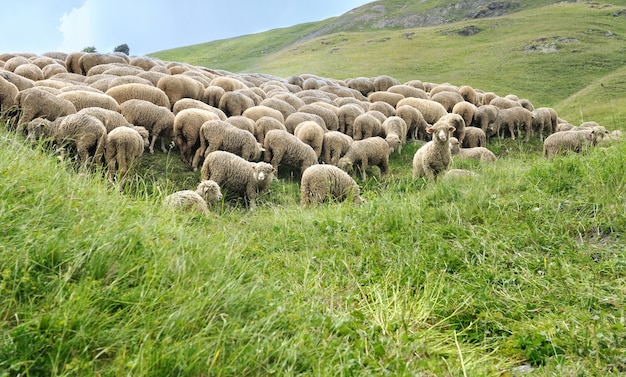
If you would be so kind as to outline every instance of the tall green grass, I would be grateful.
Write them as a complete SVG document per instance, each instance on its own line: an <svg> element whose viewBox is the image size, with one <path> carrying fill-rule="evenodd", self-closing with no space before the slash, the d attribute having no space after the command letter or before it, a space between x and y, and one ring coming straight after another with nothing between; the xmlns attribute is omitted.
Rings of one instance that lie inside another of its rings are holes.
<svg viewBox="0 0 626 377"><path fill-rule="evenodd" d="M619 375L626 370L624 308L626 265L623 255L626 205L623 197L626 144L617 144L582 155L561 156L550 162L541 158L538 144L507 141L490 145L502 158L490 165L454 160L452 166L475 170L480 176L470 179L443 179L434 184L410 179L410 160L418 145L409 145L391 158L392 172L387 178L374 174L361 184L365 205L326 204L303 211L299 206L298 183L282 176L260 200L256 212L227 203L215 205L210 216L175 213L161 206L160 200L176 184L153 179L158 173L140 170L124 193L106 183L101 173L79 171L42 148L25 145L22 139L2 131L0 154L0 272L0 374L7 375L289 375L505 375L520 366L531 366L534 375ZM154 160L173 158L157 151ZM177 158L172 160L170 170L175 171Z"/></svg>

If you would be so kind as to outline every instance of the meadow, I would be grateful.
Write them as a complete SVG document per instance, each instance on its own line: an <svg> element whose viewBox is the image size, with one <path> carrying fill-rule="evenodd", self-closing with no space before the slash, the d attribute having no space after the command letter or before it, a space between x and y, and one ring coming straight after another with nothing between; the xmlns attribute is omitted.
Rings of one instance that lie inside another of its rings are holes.
<svg viewBox="0 0 626 377"><path fill-rule="evenodd" d="M209 216L175 212L162 206L163 197L172 191L195 187L199 175L183 166L177 151L145 153L125 189L108 184L103 171L87 171L59 158L41 145L30 145L2 125L0 141L0 376L304 376L619 376L626 373L626 263L624 233L626 229L626 143L617 142L549 160L541 157L541 141L494 140L487 146L500 158L492 164L454 159L451 167L476 171L477 177L428 181L411 179L411 159L420 144L410 143L391 157L391 173L383 178L374 170L365 181L357 178L366 204L332 203L301 209L298 177L283 169L254 212L230 200L213 205ZM405 30L330 34L255 59L242 53L240 66L228 65L238 57L218 52L237 40L214 42L213 58L199 46L187 50L205 57L211 68L274 74L283 77L304 72L335 78L388 74L402 79L469 84L501 94L514 93L532 100L536 106L552 106L573 122L596 120L609 129L626 130L626 75L623 58L626 23L613 15L617 8L580 3L527 9L506 17L471 22L483 30L472 38L442 33L467 28L467 22L415 30L411 40L401 37ZM569 36L580 40L576 47L561 44L557 53L523 52L524 46L543 37ZM241 44L264 41L289 29L242 37ZM392 47L394 40L414 44L411 55ZM370 59L356 59L373 42L379 53ZM195 63L179 50L165 60ZM578 17L575 22L553 22L555 17ZM615 38L605 36L609 27Z"/></svg>

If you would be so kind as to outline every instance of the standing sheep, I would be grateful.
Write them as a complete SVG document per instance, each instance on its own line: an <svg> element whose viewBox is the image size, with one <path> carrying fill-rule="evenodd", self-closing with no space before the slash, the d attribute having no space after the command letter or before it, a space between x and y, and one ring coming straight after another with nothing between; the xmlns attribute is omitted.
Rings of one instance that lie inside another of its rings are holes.
<svg viewBox="0 0 626 377"><path fill-rule="evenodd" d="M172 109L175 103L182 98L189 98L199 100L203 99L205 89L203 85L198 81L189 76L180 74L179 75L163 76L157 83L156 87L160 89L165 93L169 100L169 108Z"/></svg>
<svg viewBox="0 0 626 377"><path fill-rule="evenodd" d="M391 116L385 120L382 124L383 135L390 148L391 152L397 151L400 155L403 145L406 143L407 127L406 122L401 118L397 116Z"/></svg>
<svg viewBox="0 0 626 377"><path fill-rule="evenodd" d="M486 136L482 129L473 126L465 127L465 137L461 145L468 148L475 147L486 147Z"/></svg>
<svg viewBox="0 0 626 377"><path fill-rule="evenodd" d="M481 129L485 134L488 139L499 134L499 130L495 128L495 122L497 118L499 112L499 108L493 105L483 105L476 108L474 115L472 125Z"/></svg>
<svg viewBox="0 0 626 377"><path fill-rule="evenodd" d="M457 92L447 91L442 91L433 95L431 92L430 100L434 101L439 103L445 108L446 112L452 112L455 105L464 101L463 97Z"/></svg>
<svg viewBox="0 0 626 377"><path fill-rule="evenodd" d="M149 149L152 155L154 152L154 146L159 136L172 135L175 117L169 108L158 106L148 101L137 99L131 99L122 103L120 107L121 114L132 124L136 126L141 126L145 128L149 131L151 139ZM166 143L162 136L161 143L161 150L165 153L167 152Z"/></svg>
<svg viewBox="0 0 626 377"><path fill-rule="evenodd" d="M231 116L242 115L244 111L251 107L255 106L253 99L239 90L235 91L227 91L221 96L219 101L218 108L224 112L227 116Z"/></svg>
<svg viewBox="0 0 626 377"><path fill-rule="evenodd" d="M250 210L256 209L256 199L257 195L267 190L272 182L276 169L269 164L262 162L251 162L229 152L223 151L214 151L207 155L202 166L201 173L201 179L204 180L210 179L214 181L224 190L241 195L248 200Z"/></svg>
<svg viewBox="0 0 626 377"><path fill-rule="evenodd" d="M60 98L40 87L34 87L32 88L23 90L18 93L15 98L17 106L21 109L22 113L19 119L18 123L26 123L38 117L44 118L52 121L59 117L76 113L76 108L70 101Z"/></svg>
<svg viewBox="0 0 626 377"><path fill-rule="evenodd" d="M461 158L474 159L478 160L482 162L491 162L496 160L495 154L485 147L481 147L461 148L461 145L458 139L452 136L449 141L450 150L452 156L457 156Z"/></svg>
<svg viewBox="0 0 626 377"><path fill-rule="evenodd" d="M360 195L360 191L359 187L352 177L344 171L337 167L332 165L316 164L306 169L302 175L301 182L301 205L305 207L312 204L321 203L330 200L342 201L349 200L357 204L363 203L364 199Z"/></svg>
<svg viewBox="0 0 626 377"><path fill-rule="evenodd" d="M409 105L399 106L396 110L396 115L404 120L407 125L407 137L413 140L425 140L429 139L429 135L427 134L426 129L428 125L420 111L413 107Z"/></svg>
<svg viewBox="0 0 626 377"><path fill-rule="evenodd" d="M521 130L525 130L527 134L531 132L532 126L532 113L528 110L520 106L518 107L514 107L502 109L499 110L494 126L495 129L499 130L500 138L503 139L505 130L508 130L512 140L515 140L515 133L521 134Z"/></svg>
<svg viewBox="0 0 626 377"><path fill-rule="evenodd" d="M130 167L141 157L145 148L149 146L149 133L145 128L136 126L130 127L118 127L112 130L108 134L105 149L105 158L107 165L108 177L110 181L115 181L117 171L117 180L122 184Z"/></svg>
<svg viewBox="0 0 626 377"><path fill-rule="evenodd" d="M396 107L397 108L404 105L409 105L417 109L422 115L424 119L428 124L432 124L436 123L439 119L448 113L445 107L438 102L427 99L415 98L410 97L399 101Z"/></svg>
<svg viewBox="0 0 626 377"><path fill-rule="evenodd" d="M338 167L347 172L350 172L354 166L361 172L361 176L364 181L367 178L366 171L370 165L379 167L382 176L387 175L389 171L389 158L390 150L389 146L385 140L378 136L377 136L353 142L346 154L338 161Z"/></svg>
<svg viewBox="0 0 626 377"><path fill-rule="evenodd" d="M87 107L77 112L77 114L87 114L95 117L101 121L105 127L107 131L107 133L114 129L118 127L130 127L133 125L128 122L124 116L118 112L111 110L101 108L97 107Z"/></svg>
<svg viewBox="0 0 626 377"><path fill-rule="evenodd" d="M67 100L73 103L77 111L90 107L96 107L119 112L120 108L119 104L111 97L105 94L87 90L71 90L73 91L62 92L57 95L57 97Z"/></svg>
<svg viewBox="0 0 626 377"><path fill-rule="evenodd" d="M352 136L353 132L353 128L354 122L357 117L366 111L360 106L355 104L345 104L340 107L337 114L338 118L338 131L346 134Z"/></svg>
<svg viewBox="0 0 626 377"><path fill-rule="evenodd" d="M280 165L285 165L299 170L301 175L309 166L317 163L317 156L312 147L306 144L293 135L286 131L280 130L270 130L265 136L264 144L265 154L265 162L269 162L277 171Z"/></svg>
<svg viewBox="0 0 626 377"><path fill-rule="evenodd" d="M205 215L209 213L208 204L213 202L222 200L222 194L219 186L214 180L202 180L199 184L196 190L184 190L175 192L167 196L164 200L165 205L171 208L184 211L192 210Z"/></svg>
<svg viewBox="0 0 626 377"><path fill-rule="evenodd" d="M207 121L212 120L219 120L219 117L211 111L199 109L186 109L181 111L175 116L173 128L173 139L180 152L182 160L191 167L195 153L200 145L200 138L199 134L201 126Z"/></svg>
<svg viewBox="0 0 626 377"><path fill-rule="evenodd" d="M432 181L436 180L437 176L447 170L451 160L451 153L449 145L450 134L455 131L454 127L445 122L445 121L435 123L433 126L427 128L427 132L432 135L432 140L427 143L418 149L414 155L413 160L413 178L424 177Z"/></svg>
<svg viewBox="0 0 626 377"><path fill-rule="evenodd" d="M302 106L298 109L298 113L307 113L314 114L320 116L324 120L324 124L325 130L332 131L339 130L339 121L337 113L329 108L323 106L319 103L313 103Z"/></svg>
<svg viewBox="0 0 626 377"><path fill-rule="evenodd" d="M286 120L284 124L288 132L293 134L297 125L305 121L314 121L320 125L324 130L325 132L328 131L326 124L323 118L318 115L310 113L297 111L289 116Z"/></svg>
<svg viewBox="0 0 626 377"><path fill-rule="evenodd" d="M256 122L254 126L254 133L257 140L260 144L264 144L265 135L271 130L278 129L287 131L286 127L280 122L274 118L270 117L260 117ZM228 119L232 119L232 117Z"/></svg>
<svg viewBox="0 0 626 377"><path fill-rule="evenodd" d="M550 135L544 140L543 147L543 157L552 159L557 154L562 154L568 151L578 153L583 152L584 150L596 145L598 140L596 129L583 129L557 132Z"/></svg>
<svg viewBox="0 0 626 377"><path fill-rule="evenodd" d="M339 131L329 131L324 134L322 149L322 163L328 164L337 165L339 160L349 149L354 140L351 137Z"/></svg>
<svg viewBox="0 0 626 377"><path fill-rule="evenodd" d="M371 113L367 112L358 116L355 120L354 123L353 135L352 136L355 141L365 139L371 137L378 136L382 134L382 125L380 120Z"/></svg>
<svg viewBox="0 0 626 377"><path fill-rule="evenodd" d="M455 137L462 143L465 137L466 130L465 129L465 123L462 117L458 114L450 113L441 118L440 117L440 121L444 121L456 129L451 136Z"/></svg>
<svg viewBox="0 0 626 377"><path fill-rule="evenodd" d="M301 123L296 127L294 131L294 135L300 140L306 144L310 145L315 152L318 159L320 158L322 151L322 147L324 135L324 131L320 125L313 121L306 121Z"/></svg>
<svg viewBox="0 0 626 377"><path fill-rule="evenodd" d="M120 85L111 88L106 91L106 94L114 98L120 105L129 100L134 99L138 99L147 101L159 106L161 106L169 110L170 108L170 102L168 97L161 89L144 84L136 83L130 83L126 84Z"/></svg>

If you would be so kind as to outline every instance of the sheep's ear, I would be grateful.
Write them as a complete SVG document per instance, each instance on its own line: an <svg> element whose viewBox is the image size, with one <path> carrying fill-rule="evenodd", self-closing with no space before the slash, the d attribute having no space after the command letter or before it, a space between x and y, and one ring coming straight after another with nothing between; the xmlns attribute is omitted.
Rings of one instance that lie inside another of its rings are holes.
<svg viewBox="0 0 626 377"><path fill-rule="evenodd" d="M434 127L430 126L426 128L426 131L428 134L432 134L433 130L433 128Z"/></svg>
<svg viewBox="0 0 626 377"><path fill-rule="evenodd" d="M449 132L453 132L457 129L455 127L451 126L449 126Z"/></svg>

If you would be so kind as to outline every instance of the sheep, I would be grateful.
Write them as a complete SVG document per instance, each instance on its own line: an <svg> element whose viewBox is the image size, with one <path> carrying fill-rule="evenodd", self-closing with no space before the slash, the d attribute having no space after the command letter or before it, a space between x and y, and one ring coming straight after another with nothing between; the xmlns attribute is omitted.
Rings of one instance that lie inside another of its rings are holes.
<svg viewBox="0 0 626 377"><path fill-rule="evenodd" d="M396 108L398 102L405 98L402 94L385 91L377 91L369 94L368 97L369 101L373 103L376 102L384 102Z"/></svg>
<svg viewBox="0 0 626 377"><path fill-rule="evenodd" d="M288 132L293 134L297 125L305 121L314 121L320 125L326 133L328 130L326 127L324 119L318 115L310 113L300 112L298 111L290 115L286 120L284 124Z"/></svg>
<svg viewBox="0 0 626 377"><path fill-rule="evenodd" d="M203 97L202 101L211 106L215 107L219 107L219 103L222 96L227 92L221 87L208 85L204 90Z"/></svg>
<svg viewBox="0 0 626 377"><path fill-rule="evenodd" d="M428 94L422 89L408 84L402 84L398 85L395 85L387 89L388 92L401 94L405 97L423 98L426 99L428 98Z"/></svg>
<svg viewBox="0 0 626 377"><path fill-rule="evenodd" d="M298 113L308 113L317 115L324 120L324 124L323 128L327 131L335 131L339 130L339 120L336 112L326 107L322 106L318 103L313 103L302 106L298 109Z"/></svg>
<svg viewBox="0 0 626 377"><path fill-rule="evenodd" d="M167 96L169 100L170 108L171 109L177 101L183 98L190 98L198 100L203 99L205 88L200 82L186 75L173 75L161 77L157 83L156 87L162 90Z"/></svg>
<svg viewBox="0 0 626 377"><path fill-rule="evenodd" d="M532 113L528 110L520 106L521 107L515 107L500 109L493 125L495 129L499 130L500 138L504 138L504 131L508 129L511 139L515 141L515 133L521 134L522 129L526 131L527 135L531 132L532 126Z"/></svg>
<svg viewBox="0 0 626 377"><path fill-rule="evenodd" d="M477 127L470 126L465 128L465 137L462 143L461 142L462 147L470 148L473 147L486 147L486 137L485 133L481 129Z"/></svg>
<svg viewBox="0 0 626 377"><path fill-rule="evenodd" d="M552 112L549 108L544 107L532 110L532 131L537 132L541 141L543 141L546 133L549 135L556 131L553 125L553 114L556 114L556 111ZM529 131L526 136L526 140L527 142L530 135Z"/></svg>
<svg viewBox="0 0 626 377"><path fill-rule="evenodd" d="M78 111L77 114L87 114L95 117L101 121L105 127L108 133L114 129L122 126L127 127L131 127L132 125L123 115L118 112L111 110L101 108L97 107L87 107Z"/></svg>
<svg viewBox="0 0 626 377"><path fill-rule="evenodd" d="M386 117L388 117L396 115L396 108L387 103L380 101L376 101L376 102L370 104L370 105L366 111L376 111L382 114Z"/></svg>
<svg viewBox="0 0 626 377"><path fill-rule="evenodd" d="M462 143L465 137L466 130L465 129L465 123L462 117L458 114L450 113L440 118L440 121L444 121L453 126L455 130L451 136L455 137Z"/></svg>
<svg viewBox="0 0 626 377"><path fill-rule="evenodd" d="M162 63L158 60L154 58L145 56L133 56L129 61L129 65L137 67L143 69L144 71L148 71L154 67Z"/></svg>
<svg viewBox="0 0 626 377"><path fill-rule="evenodd" d="M232 116L225 119L225 121L240 129L244 130L250 133L256 137L256 123L251 119L244 116ZM272 118L271 119L277 122L279 122ZM221 117L220 120L224 120Z"/></svg>
<svg viewBox="0 0 626 377"><path fill-rule="evenodd" d="M429 124L433 124L437 122L440 118L448 113L445 107L441 104L435 101L427 99L415 98L410 97L399 101L396 107L397 108L404 105L409 105L417 109L422 115L425 121Z"/></svg>
<svg viewBox="0 0 626 377"><path fill-rule="evenodd" d="M72 102L61 98L40 87L34 87L20 91L15 98L17 106L21 109L21 115L17 124L27 123L36 118L40 117L50 120L54 120L59 117L76 113L76 109Z"/></svg>
<svg viewBox="0 0 626 377"><path fill-rule="evenodd" d="M118 127L112 130L108 133L105 148L105 158L109 180L113 182L117 178L120 183L124 182L127 173L129 169L141 156L145 148L149 146L149 133L144 127L136 126L130 127Z"/></svg>
<svg viewBox="0 0 626 377"><path fill-rule="evenodd" d="M508 98L502 97L496 97L489 102L489 104L493 105L499 108L500 109L507 109L515 107L522 107L522 106L519 102L519 101Z"/></svg>
<svg viewBox="0 0 626 377"><path fill-rule="evenodd" d="M458 178L472 178L478 175L474 172L466 169L448 169L443 176L443 178L447 179Z"/></svg>
<svg viewBox="0 0 626 377"><path fill-rule="evenodd" d="M321 158L323 163L328 164L337 165L340 158L344 156L349 149L354 140L351 137L339 131L329 131L324 134L322 146L322 153Z"/></svg>
<svg viewBox="0 0 626 377"><path fill-rule="evenodd" d="M68 54L65 61L65 65L68 71L68 72L73 73L84 75L81 71L79 63L80 58L87 53L83 52L74 52L69 54Z"/></svg>
<svg viewBox="0 0 626 377"><path fill-rule="evenodd" d="M396 115L404 120L407 125L407 137L413 140L427 140L429 135L425 132L428 125L420 111L413 107L409 105L404 105L397 107L396 111Z"/></svg>
<svg viewBox="0 0 626 377"><path fill-rule="evenodd" d="M450 137L449 142L450 151L452 156L457 156L461 158L472 159L478 160L482 162L491 162L496 160L495 154L485 147L481 147L461 148L461 145L458 139L454 137Z"/></svg>
<svg viewBox="0 0 626 377"><path fill-rule="evenodd" d="M201 180L205 180L210 179L214 181L224 190L241 195L248 201L249 209L253 211L256 207L256 196L268 189L274 177L276 170L273 166L264 162L251 162L229 152L223 151L214 151L207 155L202 166L201 173Z"/></svg>
<svg viewBox="0 0 626 377"><path fill-rule="evenodd" d="M459 86L458 93L463 97L464 101L476 106L480 105L478 93L477 95L476 91L472 87L467 85Z"/></svg>
<svg viewBox="0 0 626 377"><path fill-rule="evenodd" d="M375 90L374 85L372 80L366 77L359 77L347 80L346 84L347 84L348 88L359 91L362 95L366 96Z"/></svg>
<svg viewBox="0 0 626 377"><path fill-rule="evenodd" d="M488 139L498 134L499 130L495 128L494 124L497 118L499 112L499 108L494 105L484 105L477 107L472 123L472 126L482 129Z"/></svg>
<svg viewBox="0 0 626 377"><path fill-rule="evenodd" d="M318 159L320 158L321 154L324 135L324 131L320 125L313 121L306 121L301 123L296 127L294 131L294 135L300 140L306 144L310 145L315 152Z"/></svg>
<svg viewBox="0 0 626 377"><path fill-rule="evenodd" d="M337 114L338 118L338 131L346 134L351 136L353 133L353 128L354 122L357 117L365 112L363 108L355 104L347 104L340 106Z"/></svg>
<svg viewBox="0 0 626 377"><path fill-rule="evenodd" d="M217 108L207 104L204 102L199 100L188 98L182 98L176 102L172 108L172 111L174 115L185 109L194 108L206 110L215 112L219 116L221 120L226 120L227 118L223 112Z"/></svg>
<svg viewBox="0 0 626 377"><path fill-rule="evenodd" d="M400 83L397 79L387 75L382 75L375 77L373 80L374 91L385 91L389 89L391 87L395 85L399 85Z"/></svg>
<svg viewBox="0 0 626 377"><path fill-rule="evenodd" d="M280 130L271 130L266 133L263 147L265 150L264 161L270 163L277 171L280 165L285 165L299 170L301 175L309 166L316 164L318 161L316 153L311 146L303 142L295 136L286 131Z"/></svg>
<svg viewBox="0 0 626 377"><path fill-rule="evenodd" d="M219 117L210 111L199 109L185 109L175 115L173 130L173 139L181 155L181 159L191 167L195 153L200 144L199 139L199 134L200 128L205 122L210 120L219 119Z"/></svg>
<svg viewBox="0 0 626 377"><path fill-rule="evenodd" d="M279 111L283 116L283 123L286 118L293 113L297 111L295 107L289 103L284 100L274 97L270 97L272 98L267 98L260 102L260 106L266 106Z"/></svg>
<svg viewBox="0 0 626 377"><path fill-rule="evenodd" d="M452 112L455 105L464 101L463 97L457 92L447 91L443 91L433 95L431 91L430 100L440 103L445 108L447 112Z"/></svg>
<svg viewBox="0 0 626 377"><path fill-rule="evenodd" d="M17 87L12 83L6 80L4 77L0 76L0 113L4 114L8 110L16 106L16 97L19 91Z"/></svg>
<svg viewBox="0 0 626 377"><path fill-rule="evenodd" d="M449 145L450 134L455 131L454 127L442 120L427 128L427 132L432 135L432 140L428 142L416 151L413 158L412 169L413 178L424 177L431 181L435 181L438 175L444 172L448 169L451 159L451 153Z"/></svg>
<svg viewBox="0 0 626 377"><path fill-rule="evenodd" d="M287 131L286 127L276 119L271 117L260 117L254 125L254 133L257 140L260 144L264 144L264 141L266 133L273 129L279 129ZM228 119L232 119L232 117Z"/></svg>
<svg viewBox="0 0 626 377"><path fill-rule="evenodd" d="M20 92L26 89L31 88L35 86L34 81L9 71L4 70L0 72L0 74L4 79L13 84L17 87Z"/></svg>
<svg viewBox="0 0 626 377"><path fill-rule="evenodd" d="M171 208L184 211L192 210L204 215L209 214L208 204L217 201L221 201L223 196L222 195L220 187L214 180L203 180L197 186L196 190L184 190L175 192L165 197L164 201L164 205Z"/></svg>
<svg viewBox="0 0 626 377"><path fill-rule="evenodd" d="M360 195L360 190L358 185L348 173L333 165L316 164L306 169L302 175L301 182L301 206L306 207L312 204L321 203L327 200L335 200L339 202L349 200L354 203L359 204L366 202Z"/></svg>
<svg viewBox="0 0 626 377"><path fill-rule="evenodd" d="M79 160L85 165L92 163L97 165L101 163L105 148L107 139L107 134L105 126L96 118L87 114L71 114L52 121L44 118L37 118L26 124L27 135L27 139L34 140L44 136L51 139L58 149L69 147L76 150Z"/></svg>
<svg viewBox="0 0 626 377"><path fill-rule="evenodd" d="M145 128L149 131L151 139L149 150L152 155L154 152L154 148L157 138L173 134L173 128L175 117L169 109L141 99L131 99L122 103L120 107L121 114L132 124L136 126L141 126ZM167 151L165 140L161 138L161 149L165 154Z"/></svg>
<svg viewBox="0 0 626 377"><path fill-rule="evenodd" d="M543 147L543 157L551 159L557 154L561 153L561 154L569 151L579 153L590 147L595 146L598 140L596 129L592 128L593 129L586 129L576 130L557 132L550 135L544 140Z"/></svg>
<svg viewBox="0 0 626 377"><path fill-rule="evenodd" d="M223 88L226 92L230 92L242 89L246 89L247 87L242 81L237 79L237 78L225 76L215 77L211 82L211 86L217 86Z"/></svg>
<svg viewBox="0 0 626 377"><path fill-rule="evenodd" d="M371 137L378 136L382 134L382 125L380 120L372 114L368 112L360 115L355 119L353 128L353 132L352 136L355 141L365 139Z"/></svg>
<svg viewBox="0 0 626 377"><path fill-rule="evenodd" d="M130 83L126 84L120 85L108 89L105 93L114 98L121 106L126 100L137 99L151 102L156 105L161 106L169 110L170 106L169 98L167 96L161 89L143 84L135 83Z"/></svg>
<svg viewBox="0 0 626 377"><path fill-rule="evenodd" d="M248 161L258 161L263 151L262 145L259 144L252 133L240 129L225 121L217 120L209 120L201 126L199 132L200 146L194 156L192 163L192 168L195 172L198 167L200 160L205 155L217 150L227 151L237 155Z"/></svg>
<svg viewBox="0 0 626 377"><path fill-rule="evenodd" d="M80 73L86 76L90 69L98 65L106 64L111 63L117 63L128 64L130 59L125 55L113 53L108 54L92 53L86 53L78 58L78 64L80 71L74 73Z"/></svg>
<svg viewBox="0 0 626 377"><path fill-rule="evenodd" d="M266 116L272 117L276 119L282 123L284 123L285 120L282 113L279 111L270 107L262 105L257 105L259 106L254 106L247 109L241 114L248 118L249 118L255 122L260 118Z"/></svg>
<svg viewBox="0 0 626 377"><path fill-rule="evenodd" d="M387 175L389 171L389 157L390 151L389 146L385 140L378 136L377 136L353 142L347 152L337 163L338 167L347 172L350 173L355 166L360 170L362 179L366 181L367 177L366 170L370 165L379 167L381 176Z"/></svg>
<svg viewBox="0 0 626 377"><path fill-rule="evenodd" d="M97 107L119 112L120 108L119 104L111 97L105 94L86 90L73 90L59 93L57 97L67 100L73 103L77 111L79 111L84 108L91 107Z"/></svg>
<svg viewBox="0 0 626 377"><path fill-rule="evenodd" d="M67 70L65 66L60 64L49 64L42 68L42 72L43 74L46 79L53 77L59 74L67 73Z"/></svg>
<svg viewBox="0 0 626 377"><path fill-rule="evenodd" d="M40 67L36 65L31 63L22 64L15 68L14 73L34 81L44 80L44 75Z"/></svg>
<svg viewBox="0 0 626 377"><path fill-rule="evenodd" d="M247 95L241 92L241 89L236 91L226 91L221 97L219 101L218 108L224 112L227 116L231 116L242 115L246 109L250 108L255 106L254 101Z"/></svg>
<svg viewBox="0 0 626 377"><path fill-rule="evenodd" d="M470 126L473 122L474 115L477 109L477 107L469 102L463 101L456 104L452 109L452 113L458 114L463 118L465 126ZM462 142L464 140L458 139Z"/></svg>
<svg viewBox="0 0 626 377"><path fill-rule="evenodd" d="M156 86L158 82L161 78L169 75L169 73L165 73L157 72L152 70L150 71L142 72L136 75L137 79L138 78L144 79L148 81L153 85L151 86Z"/></svg>
<svg viewBox="0 0 626 377"><path fill-rule="evenodd" d="M406 122L401 118L397 116L391 116L385 120L382 124L383 135L390 148L391 152L395 152L396 151L400 154L403 146L406 142L407 128Z"/></svg>

